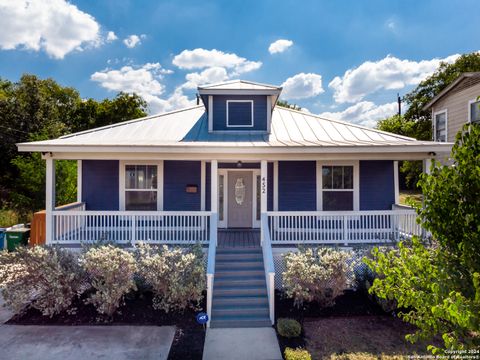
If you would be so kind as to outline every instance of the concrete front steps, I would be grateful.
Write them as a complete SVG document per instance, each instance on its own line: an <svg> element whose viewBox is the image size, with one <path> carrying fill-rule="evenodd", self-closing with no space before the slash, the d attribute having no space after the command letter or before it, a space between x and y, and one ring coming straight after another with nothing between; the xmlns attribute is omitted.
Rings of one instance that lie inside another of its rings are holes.
<svg viewBox="0 0 480 360"><path fill-rule="evenodd" d="M216 265L213 290L213 298L211 328L217 328L265 327L270 327L269 311L262 251L260 247L252 247L242 248L217 248L216 259Z"/></svg>

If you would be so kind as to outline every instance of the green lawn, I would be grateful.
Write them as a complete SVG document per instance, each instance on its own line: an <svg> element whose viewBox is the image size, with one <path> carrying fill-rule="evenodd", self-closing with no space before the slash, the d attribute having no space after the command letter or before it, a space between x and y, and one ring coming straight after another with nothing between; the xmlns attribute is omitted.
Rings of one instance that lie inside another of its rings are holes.
<svg viewBox="0 0 480 360"><path fill-rule="evenodd" d="M400 204L409 205L411 205L410 201L416 204L421 204L423 199L423 196L421 192L417 190L401 190L399 196L400 200Z"/></svg>
<svg viewBox="0 0 480 360"><path fill-rule="evenodd" d="M0 227L8 227L16 224L19 223L19 218L17 214L12 210L4 209L0 209Z"/></svg>

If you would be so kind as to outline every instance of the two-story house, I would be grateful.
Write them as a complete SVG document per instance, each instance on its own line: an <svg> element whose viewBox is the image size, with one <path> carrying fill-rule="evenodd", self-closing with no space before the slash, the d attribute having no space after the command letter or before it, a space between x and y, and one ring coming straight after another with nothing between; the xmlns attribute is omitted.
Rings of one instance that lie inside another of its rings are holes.
<svg viewBox="0 0 480 360"><path fill-rule="evenodd" d="M428 103L424 106L423 110L430 110L432 115L432 120L433 140L439 142L454 142L457 134L465 123L480 123L480 101L478 98L480 95L480 72L472 72L470 73L464 73L443 90Z"/></svg>

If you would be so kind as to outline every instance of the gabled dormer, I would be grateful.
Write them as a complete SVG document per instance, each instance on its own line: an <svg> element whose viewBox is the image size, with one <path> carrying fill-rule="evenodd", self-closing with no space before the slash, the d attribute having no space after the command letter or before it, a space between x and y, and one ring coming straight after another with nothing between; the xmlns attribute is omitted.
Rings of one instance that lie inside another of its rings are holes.
<svg viewBox="0 0 480 360"><path fill-rule="evenodd" d="M245 133L270 133L272 111L277 101L282 88L277 86L261 84L242 80L233 81L198 87L198 92L205 106L208 116L209 132L236 133L240 132Z"/></svg>

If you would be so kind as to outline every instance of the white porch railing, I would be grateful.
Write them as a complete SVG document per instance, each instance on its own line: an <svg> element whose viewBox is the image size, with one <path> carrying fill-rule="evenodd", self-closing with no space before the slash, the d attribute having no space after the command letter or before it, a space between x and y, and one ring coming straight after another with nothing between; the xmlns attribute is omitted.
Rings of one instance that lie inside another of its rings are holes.
<svg viewBox="0 0 480 360"><path fill-rule="evenodd" d="M269 315L272 325L274 324L275 320L274 312L275 310L274 303L275 305L275 270L274 265L272 248L271 244L270 233L267 219L267 214L263 213L261 217L262 235L261 241L265 274L266 283L267 287L267 291L269 306Z"/></svg>
<svg viewBox="0 0 480 360"><path fill-rule="evenodd" d="M210 223L210 212L163 212L115 211L100 211L56 210L52 212L53 221L52 242L59 244L69 244L88 243L102 241L109 241L121 244L134 244L139 241L161 244L179 244L208 243L210 239L209 227Z"/></svg>
<svg viewBox="0 0 480 360"><path fill-rule="evenodd" d="M352 244L392 242L415 235L421 235L422 231L416 220L416 212L409 210L393 210L391 211L362 211L332 212L268 212L268 222L272 244L296 244L300 243L325 244Z"/></svg>

